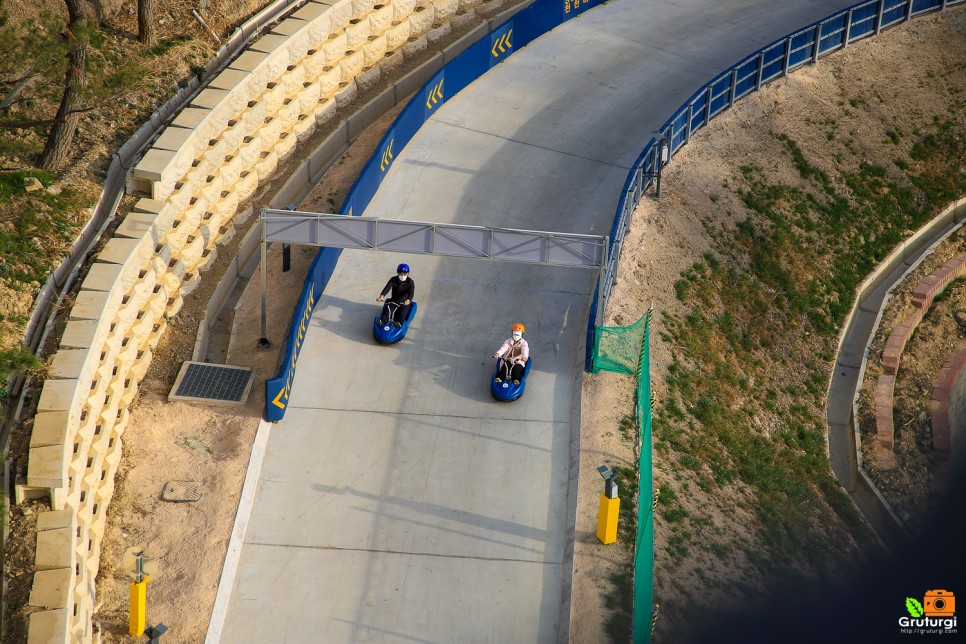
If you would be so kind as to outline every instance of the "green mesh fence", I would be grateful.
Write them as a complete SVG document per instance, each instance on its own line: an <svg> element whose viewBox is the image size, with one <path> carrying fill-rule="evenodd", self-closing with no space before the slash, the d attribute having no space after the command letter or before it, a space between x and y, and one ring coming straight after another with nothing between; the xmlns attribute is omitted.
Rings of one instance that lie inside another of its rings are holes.
<svg viewBox="0 0 966 644"><path fill-rule="evenodd" d="M653 517L654 507L652 467L652 404L649 365L649 335L652 312L650 308L643 317L632 325L624 327L596 327L594 349L591 363L593 372L606 371L635 374L637 379L636 400L636 419L641 439L639 464L638 517L634 559L633 639L635 644L646 644L650 642L656 612L652 612L653 600L653 564L654 560L653 537Z"/></svg>

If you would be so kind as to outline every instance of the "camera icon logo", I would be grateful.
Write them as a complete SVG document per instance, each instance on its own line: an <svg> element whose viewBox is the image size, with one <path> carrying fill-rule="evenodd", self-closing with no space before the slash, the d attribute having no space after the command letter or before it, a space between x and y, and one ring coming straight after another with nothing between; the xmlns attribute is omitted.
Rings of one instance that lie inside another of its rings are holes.
<svg viewBox="0 0 966 644"><path fill-rule="evenodd" d="M930 617L952 617L955 613L955 596L950 590L929 590L925 593L923 607L925 616Z"/></svg>

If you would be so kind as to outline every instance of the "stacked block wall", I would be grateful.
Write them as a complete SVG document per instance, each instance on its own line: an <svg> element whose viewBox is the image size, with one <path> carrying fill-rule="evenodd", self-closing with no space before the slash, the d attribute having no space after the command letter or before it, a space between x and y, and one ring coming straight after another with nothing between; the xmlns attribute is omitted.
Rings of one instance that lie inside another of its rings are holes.
<svg viewBox="0 0 966 644"><path fill-rule="evenodd" d="M43 609L30 615L30 642L89 642L100 549L131 405L169 318L179 312L185 295L198 285L201 273L216 259L219 244L233 236L234 226L252 213L247 201L314 130L404 59L419 53L451 27L450 21L473 17L475 0L344 0L333 3L308 2L254 43L206 86L160 135L132 172L133 185L150 196L139 200L101 252L83 282L40 397L32 435L25 494L49 494L54 511L44 515L53 527L38 532L37 567L29 605Z"/></svg>
<svg viewBox="0 0 966 644"><path fill-rule="evenodd" d="M874 403L877 436L883 447L891 450L894 445L894 426L893 411L895 382L902 351L937 296L954 280L966 273L966 254L960 254L945 262L941 267L924 279L914 288L912 301L916 308L903 323L894 327L882 352L881 363L883 370L875 388ZM962 352L957 352L951 365L956 369L952 370L948 364L940 374L939 380L933 393L932 416L934 450L941 453L948 453L950 448L949 415L949 393L959 379L962 363L956 368L955 357ZM945 407L939 402L944 395ZM942 408L944 413L937 413Z"/></svg>

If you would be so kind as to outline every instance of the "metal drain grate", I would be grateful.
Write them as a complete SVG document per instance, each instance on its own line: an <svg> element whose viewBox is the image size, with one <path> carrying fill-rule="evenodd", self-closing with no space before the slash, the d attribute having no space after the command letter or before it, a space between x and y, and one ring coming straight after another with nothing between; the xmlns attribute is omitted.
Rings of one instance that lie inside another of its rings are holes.
<svg viewBox="0 0 966 644"><path fill-rule="evenodd" d="M248 396L252 383L253 377L252 370L238 367L195 362L184 362L169 396L170 400L184 400L226 404L244 403Z"/></svg>

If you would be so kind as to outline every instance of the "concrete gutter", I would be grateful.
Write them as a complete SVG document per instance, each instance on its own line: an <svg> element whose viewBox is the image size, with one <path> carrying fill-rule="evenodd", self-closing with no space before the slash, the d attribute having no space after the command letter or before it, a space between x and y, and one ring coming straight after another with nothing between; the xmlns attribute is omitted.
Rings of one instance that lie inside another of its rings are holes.
<svg viewBox="0 0 966 644"><path fill-rule="evenodd" d="M868 358L869 345L876 332L892 290L942 242L966 222L966 199L960 199L897 247L859 286L855 302L843 326L827 396L828 448L832 469L883 543L893 551L909 543L910 534L879 492L862 467L861 436L856 417L856 404Z"/></svg>

